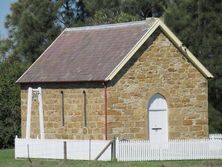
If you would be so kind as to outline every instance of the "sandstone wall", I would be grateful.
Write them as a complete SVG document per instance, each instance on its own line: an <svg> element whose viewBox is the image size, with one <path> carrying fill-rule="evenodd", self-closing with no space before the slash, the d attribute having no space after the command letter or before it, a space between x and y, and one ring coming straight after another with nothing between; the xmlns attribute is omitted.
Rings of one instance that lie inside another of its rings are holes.
<svg viewBox="0 0 222 167"><path fill-rule="evenodd" d="M187 138L204 138L208 136L208 102L207 81L202 75L175 47L163 34L157 31L150 39L136 54L117 75L108 85L108 138L118 137L126 139L148 139L148 115L147 110L149 99L156 93L160 93L166 98L168 105L169 138L174 138L178 139ZM104 90L101 83L82 84L54 84L32 85L22 85L21 96L22 135L25 138L25 128L27 105L27 90L28 86L32 86L36 87L41 86L43 90L44 120L46 138L83 139L104 139ZM35 102L33 107L32 118L32 137L39 135L39 120L38 116L37 103ZM86 105L87 115L87 127L84 127L84 98L83 91L86 90L87 107ZM62 127L62 118L61 91L64 91L64 109L65 123Z"/></svg>
<svg viewBox="0 0 222 167"><path fill-rule="evenodd" d="M208 88L207 81L197 69L189 62L185 58L171 42L162 33L156 32L153 36L153 42L152 40L145 44L141 50L137 54L121 71L111 83L108 93L109 105L108 104L109 120L108 126L109 130L109 138L116 136L127 139L139 138L140 139L148 139L148 113L147 111L149 100L154 94L159 93L165 97L168 104L168 112L169 138L172 139L197 138L204 138L208 137Z"/></svg>
<svg viewBox="0 0 222 167"><path fill-rule="evenodd" d="M43 85L43 98L44 118L45 134L46 138L69 139L104 139L104 92L103 88L90 88L90 86L83 86L83 88L79 85L73 87L69 84L62 87L61 89L57 84L52 86L57 88L51 88L51 86ZM27 102L27 86L21 89L21 100L22 130L22 137L25 137L26 122ZM31 137L36 138L39 133L39 120L38 113L37 102L34 102L32 116L32 128ZM86 99L87 103L86 108L87 127L84 127L84 96L83 91L87 92L86 93ZM62 126L62 99L61 90L64 94L64 126ZM41 84L37 86L42 86Z"/></svg>

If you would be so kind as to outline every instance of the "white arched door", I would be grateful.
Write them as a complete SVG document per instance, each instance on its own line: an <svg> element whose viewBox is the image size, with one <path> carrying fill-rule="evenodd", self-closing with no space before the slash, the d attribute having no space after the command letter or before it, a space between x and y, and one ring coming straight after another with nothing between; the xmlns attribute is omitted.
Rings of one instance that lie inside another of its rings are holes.
<svg viewBox="0 0 222 167"><path fill-rule="evenodd" d="M168 111L167 103L164 97L159 94L155 94L155 95L151 97L148 107L149 123L149 138L150 142L167 142L168 140L168 126L167 109Z"/></svg>

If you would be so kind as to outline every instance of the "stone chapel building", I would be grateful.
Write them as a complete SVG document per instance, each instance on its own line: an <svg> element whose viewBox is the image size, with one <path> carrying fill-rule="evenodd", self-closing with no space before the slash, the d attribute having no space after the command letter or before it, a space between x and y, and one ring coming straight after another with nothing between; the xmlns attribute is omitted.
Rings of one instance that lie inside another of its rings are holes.
<svg viewBox="0 0 222 167"><path fill-rule="evenodd" d="M122 139L137 139L158 140L200 138L208 138L208 79L213 78L212 74L207 70L168 28L162 21L156 18L148 18L147 20L134 22L125 23L74 28L66 28L55 40L17 81L21 86L21 111L22 137L25 137L27 124L27 110L28 88L42 88L43 116L39 117L38 106L38 102L31 98L33 102L30 125L31 129L30 133L30 137L36 138L40 133L39 118L43 121L45 138L68 139L111 139L115 137Z"/></svg>

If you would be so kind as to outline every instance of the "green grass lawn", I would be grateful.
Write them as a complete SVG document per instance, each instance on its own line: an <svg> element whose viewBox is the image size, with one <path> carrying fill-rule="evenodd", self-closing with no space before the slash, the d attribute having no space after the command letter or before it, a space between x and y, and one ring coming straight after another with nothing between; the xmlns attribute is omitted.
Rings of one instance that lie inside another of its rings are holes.
<svg viewBox="0 0 222 167"><path fill-rule="evenodd" d="M14 151L13 149L10 149L6 150L1 150L0 153L0 167L218 167L222 166L222 160L213 160L183 161L161 161L133 162L104 162L98 161L100 162L94 161L73 161L53 160L32 159L31 158L32 163L30 163L27 159L19 160L15 160L14 157Z"/></svg>

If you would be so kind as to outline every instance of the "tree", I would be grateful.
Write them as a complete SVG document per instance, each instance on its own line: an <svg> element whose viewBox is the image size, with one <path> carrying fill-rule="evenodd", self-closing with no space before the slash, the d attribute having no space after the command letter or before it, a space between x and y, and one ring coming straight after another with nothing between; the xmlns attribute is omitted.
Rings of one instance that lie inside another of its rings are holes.
<svg viewBox="0 0 222 167"><path fill-rule="evenodd" d="M123 11L122 8L123 7L122 0L90 0L92 1L83 0L83 2L85 5L85 9L87 13L87 18L85 18L85 24L89 25L102 24L108 24L112 23L125 22L139 19L138 16L134 15L128 13Z"/></svg>
<svg viewBox="0 0 222 167"><path fill-rule="evenodd" d="M110 23L125 22L139 20L144 20L145 18L154 16L155 17L160 16L162 15L164 10L163 5L164 7L165 1L163 0L152 0L154 1L146 0L94 0L86 1L88 0L83 0L83 2L85 6L85 10L88 14L86 20L86 24L105 24Z"/></svg>
<svg viewBox="0 0 222 167"><path fill-rule="evenodd" d="M166 1L164 0L124 0L122 4L123 11L133 15L139 15L137 16L141 19L144 19L148 17L161 17L163 15L164 11L164 7L166 3Z"/></svg>
<svg viewBox="0 0 222 167"><path fill-rule="evenodd" d="M2 62L7 58L10 53L11 45L12 47L12 43L9 39L5 38L7 39L3 39L1 40L0 38L0 62Z"/></svg>
<svg viewBox="0 0 222 167"><path fill-rule="evenodd" d="M57 0L57 4L59 7L57 13L57 17L58 21L63 25L61 26L68 27L80 25L83 25L84 21L87 16L87 12L85 10L85 6L82 0L65 0L63 1Z"/></svg>
<svg viewBox="0 0 222 167"><path fill-rule="evenodd" d="M60 27L57 23L57 18L56 16L58 8L58 5L54 2L46 0L19 0L11 5L11 14L7 16L5 24L9 31L9 37L13 44L13 55L20 58L23 61L29 62L33 62L49 44L53 41L60 31Z"/></svg>
<svg viewBox="0 0 222 167"><path fill-rule="evenodd" d="M15 82L18 78L23 72L26 67L26 66L17 60L12 57L8 57L4 62L0 64L0 121L0 148L6 148L12 146L13 146L14 142L15 135L19 135L20 133L20 123L21 125L20 116L20 90L19 85L15 84Z"/></svg>

